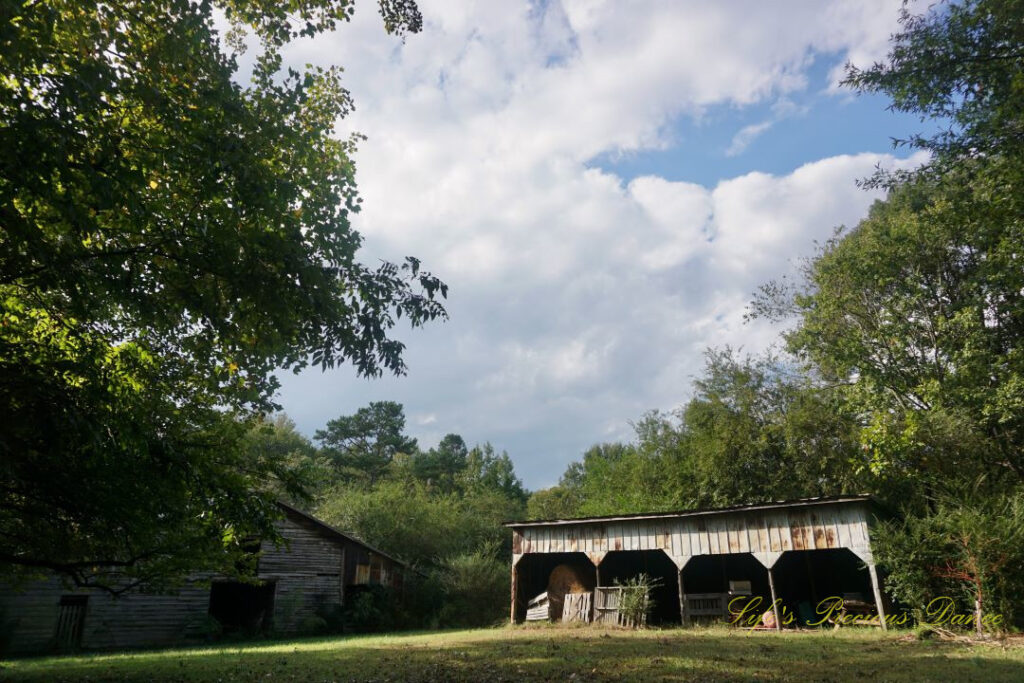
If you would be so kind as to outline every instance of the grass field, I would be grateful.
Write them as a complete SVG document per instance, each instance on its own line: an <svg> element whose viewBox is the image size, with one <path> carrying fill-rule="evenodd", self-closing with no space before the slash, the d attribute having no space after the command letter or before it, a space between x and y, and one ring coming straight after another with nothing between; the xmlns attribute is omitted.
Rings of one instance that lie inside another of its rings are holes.
<svg viewBox="0 0 1024 683"><path fill-rule="evenodd" d="M175 650L0 661L0 681L315 681L641 681L715 680L720 681L782 680L806 681L871 680L1024 681L1024 646L1001 644L973 645L908 638L906 632L889 635L857 629L779 634L720 628L631 631L590 628L524 627L395 635L316 639Z"/></svg>

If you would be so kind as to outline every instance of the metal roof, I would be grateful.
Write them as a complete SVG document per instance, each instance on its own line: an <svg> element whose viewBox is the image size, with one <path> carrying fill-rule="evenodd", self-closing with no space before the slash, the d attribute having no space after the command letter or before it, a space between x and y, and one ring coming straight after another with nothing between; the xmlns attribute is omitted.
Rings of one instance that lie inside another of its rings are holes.
<svg viewBox="0 0 1024 683"><path fill-rule="evenodd" d="M698 509L670 512L656 512L624 514L620 515L548 520L530 520L505 522L503 526L511 528L568 525L644 519L660 519L709 515L792 507L801 507L837 503L863 502L872 500L870 494L854 494L839 496L808 498L785 501L773 501L755 504L706 509Z"/></svg>

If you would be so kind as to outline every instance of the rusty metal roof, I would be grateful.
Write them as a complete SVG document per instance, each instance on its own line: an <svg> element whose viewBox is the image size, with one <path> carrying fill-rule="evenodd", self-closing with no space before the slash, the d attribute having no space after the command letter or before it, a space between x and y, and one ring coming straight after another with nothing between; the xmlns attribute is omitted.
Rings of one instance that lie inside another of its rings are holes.
<svg viewBox="0 0 1024 683"><path fill-rule="evenodd" d="M548 520L507 521L503 526L511 528L517 528L537 526L552 526L645 519L660 519L697 516L793 507L802 507L826 504L871 501L871 494L853 494L838 496L807 498L784 501L772 501L753 504L704 509L694 509L681 511L634 513L618 515Z"/></svg>

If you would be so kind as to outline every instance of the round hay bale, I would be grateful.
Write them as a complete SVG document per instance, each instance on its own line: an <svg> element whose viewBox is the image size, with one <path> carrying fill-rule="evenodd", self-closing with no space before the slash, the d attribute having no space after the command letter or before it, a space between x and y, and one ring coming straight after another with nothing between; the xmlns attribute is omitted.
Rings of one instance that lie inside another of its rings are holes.
<svg viewBox="0 0 1024 683"><path fill-rule="evenodd" d="M593 573L590 568L574 565L562 564L555 567L550 574L547 590L550 607L551 618L557 621L561 621L565 594L573 593L584 593L593 590Z"/></svg>

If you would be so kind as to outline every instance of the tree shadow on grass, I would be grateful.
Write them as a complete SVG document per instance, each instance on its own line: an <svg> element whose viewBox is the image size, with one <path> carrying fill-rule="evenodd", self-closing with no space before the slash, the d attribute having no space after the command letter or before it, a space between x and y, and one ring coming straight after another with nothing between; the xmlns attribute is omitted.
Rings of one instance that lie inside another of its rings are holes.
<svg viewBox="0 0 1024 683"><path fill-rule="evenodd" d="M856 635L837 637L827 633L779 634L720 630L709 632L679 630L638 632L614 630L554 629L507 629L387 639L309 641L290 647L222 649L72 658L20 663L0 671L0 679L20 680L103 681L464 681L469 682L582 681L891 680L1018 681L1024 679L1024 648L1009 649Z"/></svg>

